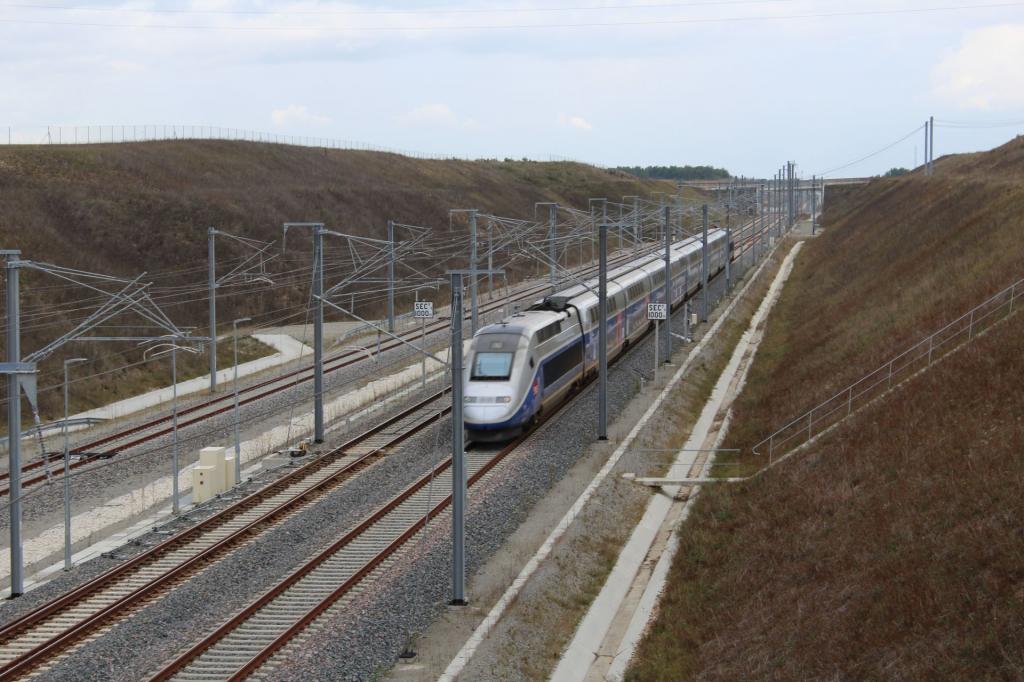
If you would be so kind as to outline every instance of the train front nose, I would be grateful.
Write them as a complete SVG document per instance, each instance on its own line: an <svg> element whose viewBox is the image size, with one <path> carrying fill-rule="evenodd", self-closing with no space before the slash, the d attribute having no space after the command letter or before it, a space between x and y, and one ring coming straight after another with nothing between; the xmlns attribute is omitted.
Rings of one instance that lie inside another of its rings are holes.
<svg viewBox="0 0 1024 682"><path fill-rule="evenodd" d="M510 386L508 391L503 393L499 391L467 391L464 397L464 418L467 426L484 428L501 425L512 417L512 402Z"/></svg>

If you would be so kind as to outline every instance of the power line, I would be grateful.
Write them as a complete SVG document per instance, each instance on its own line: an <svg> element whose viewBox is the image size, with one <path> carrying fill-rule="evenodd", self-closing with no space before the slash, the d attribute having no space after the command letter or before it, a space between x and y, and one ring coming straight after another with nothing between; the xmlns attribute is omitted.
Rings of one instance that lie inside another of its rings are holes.
<svg viewBox="0 0 1024 682"><path fill-rule="evenodd" d="M187 15L234 16L383 16L485 14L522 14L588 11L666 9L744 5L778 4L794 2L800 0L699 0L691 2L645 3L635 4L524 7L450 8L363 10L290 10L222 9L137 8L109 6L89 6L11 3L0 3L2 8L52 11Z"/></svg>
<svg viewBox="0 0 1024 682"><path fill-rule="evenodd" d="M417 32L484 30L517 30L639 27L656 26L776 22L809 19L851 18L860 17L909 15L970 10L1011 8L1024 7L1024 2L1009 2L972 5L956 5L935 7L764 15L734 16L730 17L674 18L628 21L602 21L567 23L499 24L474 24L427 26L320 26L308 25L278 26L221 26L205 24L142 24L14 19L0 19L0 23L16 25L32 25L107 28L193 30L269 33L302 30L337 33L342 32Z"/></svg>
<svg viewBox="0 0 1024 682"><path fill-rule="evenodd" d="M993 121L989 122L981 121L972 122L960 121L952 121L936 119L936 123L937 127L956 129L990 129L1012 127L1024 126L1024 120L1012 121Z"/></svg>
<svg viewBox="0 0 1024 682"><path fill-rule="evenodd" d="M880 149L855 160L836 167L829 170L817 173L816 175L823 177L856 165L875 157L889 150L919 133L925 127L921 124L904 136Z"/></svg>

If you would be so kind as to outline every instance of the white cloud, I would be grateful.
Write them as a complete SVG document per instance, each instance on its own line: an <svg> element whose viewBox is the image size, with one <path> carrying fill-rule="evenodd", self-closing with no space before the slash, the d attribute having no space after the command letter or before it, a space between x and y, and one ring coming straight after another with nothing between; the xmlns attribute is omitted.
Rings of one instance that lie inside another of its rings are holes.
<svg viewBox="0 0 1024 682"><path fill-rule="evenodd" d="M1005 24L971 31L965 35L960 46L937 65L933 72L933 80L936 93L946 100L964 109L994 110L1009 109L1024 106L1024 24Z"/></svg>
<svg viewBox="0 0 1024 682"><path fill-rule="evenodd" d="M330 123L331 119L329 117L311 113L306 106L291 104L282 109L276 109L271 112L271 119L276 126L283 126L291 124L313 124L320 125Z"/></svg>
<svg viewBox="0 0 1024 682"><path fill-rule="evenodd" d="M402 125L414 127L421 126L425 127L470 128L476 127L477 123L474 119L461 117L454 112L448 105L441 103L431 103L416 107L406 113L396 116L395 120Z"/></svg>
<svg viewBox="0 0 1024 682"><path fill-rule="evenodd" d="M594 127L589 121L582 117L577 115L567 115L564 113L560 113L558 117L558 122L560 126L573 128L585 132L591 132Z"/></svg>

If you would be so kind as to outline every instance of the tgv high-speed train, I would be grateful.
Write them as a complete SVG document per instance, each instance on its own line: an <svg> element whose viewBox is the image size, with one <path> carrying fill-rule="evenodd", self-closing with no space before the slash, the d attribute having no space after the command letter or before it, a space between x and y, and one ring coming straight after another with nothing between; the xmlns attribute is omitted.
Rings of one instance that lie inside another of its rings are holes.
<svg viewBox="0 0 1024 682"><path fill-rule="evenodd" d="M473 338L464 381L464 420L471 437L480 441L508 440L536 421L537 416L562 400L598 368L599 313L598 278L551 294L529 308L498 323L481 328ZM664 302L664 252L641 257L607 273L607 338L609 362L648 330L647 304ZM701 285L702 240L690 238L675 243L670 249L671 305L676 306ZM715 229L708 234L709 277L723 269L731 250L725 230Z"/></svg>

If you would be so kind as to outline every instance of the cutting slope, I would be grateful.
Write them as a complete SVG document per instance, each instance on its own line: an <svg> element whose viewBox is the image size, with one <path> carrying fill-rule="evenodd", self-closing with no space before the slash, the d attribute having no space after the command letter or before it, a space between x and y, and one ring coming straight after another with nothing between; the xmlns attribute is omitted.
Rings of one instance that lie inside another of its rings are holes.
<svg viewBox="0 0 1024 682"><path fill-rule="evenodd" d="M797 457L750 483L705 487L685 528L661 609L631 668L630 679L968 679L1020 677L1024 668L1024 500L1019 492L1024 478L1024 390L1024 320L1018 315L862 412ZM934 179L917 176L875 182L844 202L844 215L828 214L826 233L807 247L777 307L736 413L728 445L747 448L780 424L1024 274L1021 170L1024 166L1024 142L1018 140L991 153L941 160Z"/></svg>
<svg viewBox="0 0 1024 682"><path fill-rule="evenodd" d="M206 292L207 226L264 241L280 240L284 221L321 221L336 231L383 238L387 220L432 227L441 238L450 233L452 242L465 244L465 221L449 224L449 208L474 208L504 216L532 218L534 201L553 201L585 209L588 198L646 194L675 186L574 163L420 160L386 153L330 150L246 142L202 140L71 146L0 146L0 248L21 248L24 258L122 276L148 271L158 289L154 294L177 324L206 330ZM290 235L287 252L271 265L276 284L226 288L219 293L218 313L225 332L234 318L251 315L258 323L302 323L309 293L310 239L308 233ZM69 322L87 314L82 291L32 273L23 277L24 350L35 350L70 328ZM73 412L121 397L152 383L166 383L167 368L158 367L159 379L148 376L145 367L113 374L72 391ZM93 345L68 351L94 359L93 364L76 372L80 375L109 370L140 359L135 349ZM231 240L220 238L216 247L220 273L250 253ZM328 245L328 285L348 266L331 264L350 255L340 242ZM182 377L202 373L205 358L180 356ZM43 386L59 383L60 356L43 365ZM42 397L45 418L60 411L59 395L51 390ZM372 305L360 304L363 316L381 312L380 294ZM400 311L411 307L412 291L399 296ZM70 314L54 314L54 303L74 308ZM421 257L420 266L438 266L440 260Z"/></svg>

